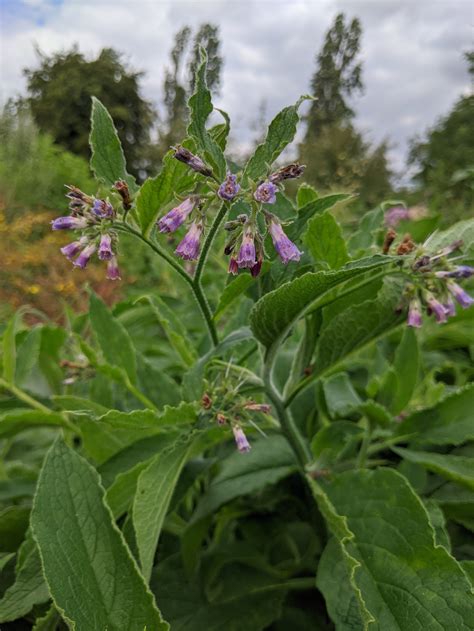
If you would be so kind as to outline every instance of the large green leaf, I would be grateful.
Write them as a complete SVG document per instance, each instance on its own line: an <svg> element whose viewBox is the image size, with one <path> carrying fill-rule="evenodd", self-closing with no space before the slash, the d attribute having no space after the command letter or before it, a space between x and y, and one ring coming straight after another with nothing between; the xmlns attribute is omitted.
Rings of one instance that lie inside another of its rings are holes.
<svg viewBox="0 0 474 631"><path fill-rule="evenodd" d="M175 197L191 189L195 179L195 174L186 165L174 158L174 150L169 150L164 157L161 169L156 177L147 179L142 186L137 196L135 206L135 213L143 233L148 237L158 217L167 210L167 206ZM189 144L184 141L184 145Z"/></svg>
<svg viewBox="0 0 474 631"><path fill-rule="evenodd" d="M137 489L133 507L133 521L136 537L136 541L143 575L148 582L150 578L156 548L165 517L175 488L182 470L193 446L192 437L187 439L179 441L167 449L158 454L140 474L138 478Z"/></svg>
<svg viewBox="0 0 474 631"><path fill-rule="evenodd" d="M307 95L303 95L294 105L286 107L276 115L270 124L266 137L263 143L258 146L254 154L250 159L245 167L243 177L256 181L260 179L267 173L268 169L278 157L287 145L293 141L299 120L298 109L303 102L311 97Z"/></svg>
<svg viewBox="0 0 474 631"><path fill-rule="evenodd" d="M121 144L112 119L109 113L102 103L96 98L92 96L91 130L89 139L92 152L91 163L91 167L98 179L111 186L118 180L125 180L133 193L138 189L133 177L127 173L125 159Z"/></svg>
<svg viewBox="0 0 474 631"><path fill-rule="evenodd" d="M18 433L31 428L44 426L71 427L75 427L60 414L53 412L49 413L36 410L24 409L18 409L0 415L0 437L12 436Z"/></svg>
<svg viewBox="0 0 474 631"><path fill-rule="evenodd" d="M195 91L189 100L190 116L190 122L188 128L188 135L195 140L198 153L204 154L201 156L210 164L218 178L223 179L226 172L226 162L220 145L213 137L206 128L206 123L209 116L213 110L211 95L206 83L207 61L207 55L204 49L201 49L201 61L196 73L195 80Z"/></svg>
<svg viewBox="0 0 474 631"><path fill-rule="evenodd" d="M246 454L242 454L237 451L225 460L220 471L211 484L199 503L193 517L194 522L215 511L223 504L239 496L251 493L269 484L272 484L296 471L296 464L295 457L286 440L280 436L274 435L253 442L251 451Z"/></svg>
<svg viewBox="0 0 474 631"><path fill-rule="evenodd" d="M330 271L309 272L281 286L277 289L267 294L256 303L250 315L250 320L253 333L258 340L266 346L270 346L281 337L303 316L335 299L339 296L338 292L330 292L337 286L352 280L356 280L358 276L371 272L372 277L375 270L384 268L390 261L388 257L379 256L363 259L340 270Z"/></svg>
<svg viewBox="0 0 474 631"><path fill-rule="evenodd" d="M287 231L289 237L293 240L299 239L306 227L308 222L313 218L337 205L349 202L353 197L352 195L343 193L333 193L319 198L314 190L311 196L306 198L306 202L302 205L298 204L298 214L293 220L292 224L288 226Z"/></svg>
<svg viewBox="0 0 474 631"><path fill-rule="evenodd" d="M425 243L427 249L430 253L434 253L441 249L450 245L454 242L460 240L462 241L461 251L471 257L474 256L474 219L467 219L458 222L449 228L443 231L436 231Z"/></svg>
<svg viewBox="0 0 474 631"><path fill-rule="evenodd" d="M39 479L31 520L34 536L39 548L45 575L52 596L63 617L71 623L77 631L131 630L142 631L146 629L167 630L168 626L162 619L127 547L120 532L113 521L109 508L104 504L104 492L97 473L85 460L67 446L61 439L57 439L47 455Z"/></svg>
<svg viewBox="0 0 474 631"><path fill-rule="evenodd" d="M343 266L348 260L348 255L345 241L342 235L341 227L331 213L326 211L322 214L314 216L309 222L306 230L302 237L303 242L310 252L315 261L326 263L332 269L337 269Z"/></svg>
<svg viewBox="0 0 474 631"><path fill-rule="evenodd" d="M402 448L392 447L393 451L406 460L422 466L428 470L464 485L474 490L474 458L454 455L447 455L429 452L414 451Z"/></svg>
<svg viewBox="0 0 474 631"><path fill-rule="evenodd" d="M28 378L33 368L39 360L40 354L42 335L42 326L36 326L29 331L25 338L19 346L17 352L15 383L21 386Z"/></svg>
<svg viewBox="0 0 474 631"><path fill-rule="evenodd" d="M367 301L346 309L334 317L321 332L316 350L315 361L317 374L323 373L347 358L349 354L359 350L364 346L385 335L402 321L403 317L396 309L400 303L401 290L398 283L385 283L376 299Z"/></svg>
<svg viewBox="0 0 474 631"><path fill-rule="evenodd" d="M434 532L424 507L403 476L391 469L380 469L376 471L352 471L336 476L331 482L323 483L323 487L338 514L343 516L353 536L346 544L354 558L360 563L353 576L369 611L375 619L368 628L375 631L418 631L429 629L468 631L474 627L474 599L470 583L460 566L444 547L435 545ZM319 577L318 586L323 592L337 629L343 631L364 628L346 583L349 577L337 555L338 550L333 547L337 554L329 560L334 562L335 578L326 584L327 570Z"/></svg>
<svg viewBox="0 0 474 631"><path fill-rule="evenodd" d="M396 380L397 387L395 395L391 403L390 409L395 414L401 412L409 402L416 387L418 379L419 363L419 357L418 344L416 334L413 328L407 326L404 330L400 343L396 351L393 365L397 379Z"/></svg>
<svg viewBox="0 0 474 631"><path fill-rule="evenodd" d="M29 533L20 549L17 562L15 582L6 591L0 601L0 622L6 622L18 619L27 614L36 605L46 602L49 598L49 592L43 575L40 557L38 553L37 547Z"/></svg>
<svg viewBox="0 0 474 631"><path fill-rule="evenodd" d="M101 299L91 292L90 299L90 320L103 354L107 362L124 370L132 383L136 383L136 356L134 347L129 335L123 326L111 313Z"/></svg>
<svg viewBox="0 0 474 631"><path fill-rule="evenodd" d="M404 435L413 434L412 442L438 445L449 444L459 445L469 440L474 440L474 424L473 420L474 400L474 384L470 384L448 396L432 407L416 411L404 419L397 428L398 435Z"/></svg>

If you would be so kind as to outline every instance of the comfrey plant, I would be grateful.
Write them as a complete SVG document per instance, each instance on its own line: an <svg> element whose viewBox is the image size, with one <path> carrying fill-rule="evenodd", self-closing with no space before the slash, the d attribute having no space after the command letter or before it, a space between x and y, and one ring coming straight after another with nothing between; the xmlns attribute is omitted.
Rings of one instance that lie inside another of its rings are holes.
<svg viewBox="0 0 474 631"><path fill-rule="evenodd" d="M468 291L474 263L474 219L467 219L442 232L425 220L412 222L412 234L397 234L398 221L385 222L385 204L367 213L349 232L338 222L339 208L352 198L340 192L323 196L301 183L294 198L287 193L304 173L303 165L275 166L283 149L294 139L302 98L273 119L265 139L246 164L238 167L224 158L230 120L208 127L212 106L203 54L189 106L190 120L186 138L165 156L160 172L140 187L128 173L112 119L98 100L93 101L91 145L98 190L83 192L68 186L70 214L53 221L52 229L73 231L75 238L61 250L76 268L106 262L108 278L117 281L133 242L156 257L160 276L148 293L130 298L110 309L91 291L89 312L76 315L68 308L65 327L42 322L28 327L23 307L4 327L0 405L0 530L2 534L0 624L20 619L23 628L88 631L213 630L224 628L246 631L296 629L413 631L418 628L467 631L474 629L472 528L474 499L473 421L474 395L472 360L474 311Z"/></svg>

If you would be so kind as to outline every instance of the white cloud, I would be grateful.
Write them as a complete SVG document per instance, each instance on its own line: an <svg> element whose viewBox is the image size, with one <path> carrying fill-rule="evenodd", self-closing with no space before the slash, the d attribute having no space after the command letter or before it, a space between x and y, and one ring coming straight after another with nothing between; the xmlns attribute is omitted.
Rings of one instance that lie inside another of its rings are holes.
<svg viewBox="0 0 474 631"><path fill-rule="evenodd" d="M469 0L427 2L335 0L239 0L232 2L225 0L64 0L61 4L56 0L3 0L2 40L1 49L2 100L25 89L22 68L35 64L34 41L47 53L67 48L76 41L84 53L94 55L104 46L112 46L124 52L133 67L147 71L142 86L146 97L159 103L165 67L175 32L186 23L192 26L208 21L219 24L225 61L222 92L216 104L229 112L233 121L233 137L236 144L245 145L254 134L250 125L257 118L260 105L264 100L269 118L285 105L295 101L301 93L308 92L316 53L321 46L325 33L336 13L343 10L348 16L360 16L362 23L365 94L354 101L359 123L373 141L380 141L387 136L392 142L391 157L395 168L402 168L408 139L428 126L449 109L460 94L468 90L468 79L461 53L471 46L472 6Z"/></svg>

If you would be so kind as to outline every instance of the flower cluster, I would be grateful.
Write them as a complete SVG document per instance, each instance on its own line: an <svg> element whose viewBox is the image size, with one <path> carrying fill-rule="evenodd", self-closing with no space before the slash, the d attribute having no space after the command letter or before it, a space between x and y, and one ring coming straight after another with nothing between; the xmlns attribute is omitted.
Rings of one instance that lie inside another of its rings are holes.
<svg viewBox="0 0 474 631"><path fill-rule="evenodd" d="M407 322L410 327L422 327L423 307L429 315L433 315L437 323L444 323L450 317L455 315L456 311L455 303L457 302L462 308L467 308L474 303L474 299L455 281L468 278L474 275L474 268L466 265L455 265L447 256L459 248L462 243L458 241L431 256L425 254L416 258L412 267L414 274L413 283L409 285L406 291L409 299L408 318Z"/></svg>
<svg viewBox="0 0 474 631"><path fill-rule="evenodd" d="M233 202L239 195L252 209L250 215L239 215L238 219L225 223L225 229L231 234L225 246L225 254L230 256L228 272L237 275L240 269L248 269L252 275L256 277L260 273L265 253L264 242L266 234L270 235L274 246L283 263L287 264L291 261L299 261L302 253L284 232L282 224L276 215L269 212L263 207L276 203L278 187L283 181L301 176L305 167L296 163L284 167L270 174L267 179L253 186L250 181L248 189L243 190L236 174L227 171L225 179L221 182L216 179L211 168L198 156L182 146L173 147L175 158L206 178L208 189L201 194L190 194L157 221L157 227L160 233L173 233L189 219L191 223L186 234L175 250L176 255L188 261L198 259L200 251L200 241L205 231L206 221L206 209L215 198L227 202ZM257 217L262 213L266 230L262 234ZM197 184L202 188L202 182Z"/></svg>
<svg viewBox="0 0 474 631"><path fill-rule="evenodd" d="M271 410L271 406L266 403L258 403L253 400L246 400L237 395L234 390L226 391L226 386L217 389L211 394L205 392L201 400L201 405L209 419L221 426L230 426L233 434L237 449L241 453L246 453L250 451L251 447L242 425L248 424L256 426L252 419L252 414L257 413L270 414Z"/></svg>
<svg viewBox="0 0 474 631"><path fill-rule="evenodd" d="M72 214L57 218L51 222L53 230L73 230L81 232L81 236L76 240L61 248L61 253L77 267L82 269L86 267L92 256L96 253L99 259L107 262L107 278L111 280L121 279L116 256L118 239L116 231L112 229L116 214L113 206L108 199L102 199L89 196L75 186L68 186L68 192L66 196L69 200L69 208ZM120 181L114 186L122 197L124 205L130 201L128 188L125 182Z"/></svg>

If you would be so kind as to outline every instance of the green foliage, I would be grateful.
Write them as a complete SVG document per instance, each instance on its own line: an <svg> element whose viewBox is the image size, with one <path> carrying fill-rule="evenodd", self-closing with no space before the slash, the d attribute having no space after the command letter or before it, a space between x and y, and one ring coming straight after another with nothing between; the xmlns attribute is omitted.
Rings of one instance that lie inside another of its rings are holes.
<svg viewBox="0 0 474 631"><path fill-rule="evenodd" d="M0 622L54 631L68 626L80 630L216 630L319 629L343 631L437 629L466 631L474 627L472 574L474 517L473 384L473 309L465 309L440 326L427 313L422 329L402 328L415 287L423 291L426 284L443 299L444 280L433 271L472 261L474 236L470 219L433 234L413 252L392 256L382 253L384 204L364 214L356 229L345 221L342 205L354 202L350 193L320 195L309 185L299 187L295 201L280 191L271 210L305 254L284 266L270 255L264 212L252 197L259 180L275 170L274 161L295 135L299 103L284 110L271 122L267 136L241 172L232 164L242 185L241 197L228 203L216 198L217 180L196 174L168 154L158 176L135 188L132 208L125 212L112 189L115 179L128 177L119 138L107 110L95 100L92 118L93 167L103 192L114 200L115 216L86 228L92 239L104 229L147 247L158 272L156 286L135 287L135 297L111 306L90 290L88 309L77 315L68 307L63 326L38 323L41 313L23 307L1 327L0 437ZM220 183L227 167L225 149L230 120L207 128L213 108L205 55L201 54L192 101L186 146L211 165ZM172 258L175 235L159 235L154 227L158 214L190 193L202 196L206 227L196 265ZM220 224L227 220L227 239L244 225L237 216L248 211L246 225L260 230L265 260L258 276L243 270L224 284ZM433 256L459 238L464 244L451 256L433 260Z"/></svg>

